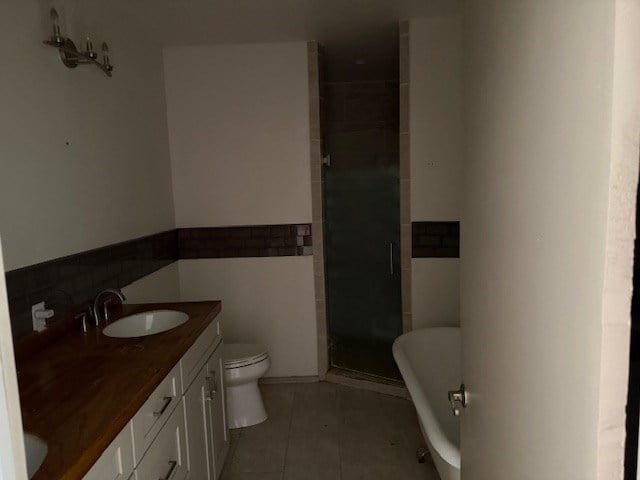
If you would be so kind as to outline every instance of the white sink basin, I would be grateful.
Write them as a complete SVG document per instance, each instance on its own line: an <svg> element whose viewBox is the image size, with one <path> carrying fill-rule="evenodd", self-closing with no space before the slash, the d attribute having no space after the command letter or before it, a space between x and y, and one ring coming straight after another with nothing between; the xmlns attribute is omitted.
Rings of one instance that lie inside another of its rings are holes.
<svg viewBox="0 0 640 480"><path fill-rule="evenodd" d="M110 337L125 338L139 337L152 335L170 330L184 324L190 317L184 312L169 310L154 310L124 317L118 320L104 328L103 334Z"/></svg>
<svg viewBox="0 0 640 480"><path fill-rule="evenodd" d="M24 443L28 477L31 478L37 472L44 460L47 454L48 448L46 444L38 438L31 434L25 433L24 436Z"/></svg>

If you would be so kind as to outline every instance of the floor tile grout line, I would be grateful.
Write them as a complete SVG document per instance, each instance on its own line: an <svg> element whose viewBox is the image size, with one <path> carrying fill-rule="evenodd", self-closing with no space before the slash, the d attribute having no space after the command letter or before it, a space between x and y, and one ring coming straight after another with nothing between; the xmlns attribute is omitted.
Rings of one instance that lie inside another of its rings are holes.
<svg viewBox="0 0 640 480"><path fill-rule="evenodd" d="M227 477L229 469L232 468L232 464L235 456L240 438L242 434L242 429L238 429L238 436L234 441L234 445L231 449L231 442L232 436L231 429L229 429L229 447L230 455L228 453L221 471L221 479L225 479Z"/></svg>
<svg viewBox="0 0 640 480"><path fill-rule="evenodd" d="M272 432L273 425L267 425L268 429L257 432L276 434L286 442L277 448L284 459L281 467L270 463L268 472L275 478L284 480L287 475L307 475L298 468L296 444L291 439L319 435L325 437L324 441L336 442L336 446L331 448L337 465L331 480L342 480L369 472L371 480L378 478L376 474L393 471L399 480L413 478L417 472L411 448L421 435L415 433L418 420L414 414L409 418L406 402L398 401L386 402L386 395L363 393L363 389L353 388L344 389L338 386L326 388L326 384L295 389L273 387L275 395L265 395L265 403L274 409L280 427ZM383 455L389 455L390 464L386 466L368 464L372 459L365 460L359 452L358 439L354 440L353 435L366 437L371 432L382 441L376 441L370 446ZM260 450L264 445L255 442L252 428L240 429L235 435L237 448L251 437L251 451L255 446ZM314 455L316 445L313 441L299 451L305 456ZM238 458L239 449L230 458L236 463L241 460L251 466L253 462L248 458ZM397 414L396 422L384 421L379 417ZM231 480L235 471L227 469L225 480ZM432 465L424 468L430 470L429 479L435 470ZM337 429L330 428L333 422L337 422ZM252 469L255 473L248 475L253 479L258 472ZM326 478L328 472L319 471Z"/></svg>
<svg viewBox="0 0 640 480"><path fill-rule="evenodd" d="M342 468L342 457L341 434L342 429L344 426L344 411L342 403L341 392L336 388L337 399L339 412L340 422L337 433L338 448L339 474L339 480L342 480L343 475Z"/></svg>
<svg viewBox="0 0 640 480"><path fill-rule="evenodd" d="M282 480L284 480L286 476L287 468L287 458L289 449L289 445L291 437L291 430L293 419L293 414L295 406L297 392L296 392L294 388L293 396L289 413L289 425L287 431L287 437L282 475Z"/></svg>

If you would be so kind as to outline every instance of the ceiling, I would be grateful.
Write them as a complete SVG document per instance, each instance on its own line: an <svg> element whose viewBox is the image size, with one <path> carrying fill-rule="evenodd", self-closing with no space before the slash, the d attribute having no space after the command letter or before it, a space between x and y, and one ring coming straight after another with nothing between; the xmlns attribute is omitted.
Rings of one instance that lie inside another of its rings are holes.
<svg viewBox="0 0 640 480"><path fill-rule="evenodd" d="M334 81L397 79L397 22L402 19L450 14L459 9L459 0L163 0L109 0L108 9L131 22L152 39L164 46L314 40L320 42L325 48L328 79ZM104 0L93 0L104 7Z"/></svg>

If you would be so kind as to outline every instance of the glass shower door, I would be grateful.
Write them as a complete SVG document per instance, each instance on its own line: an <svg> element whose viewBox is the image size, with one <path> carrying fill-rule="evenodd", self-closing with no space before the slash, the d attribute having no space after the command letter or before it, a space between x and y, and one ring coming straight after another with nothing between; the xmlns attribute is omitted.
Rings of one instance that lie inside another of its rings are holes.
<svg viewBox="0 0 640 480"><path fill-rule="evenodd" d="M399 172L396 148L397 132L371 130L364 132L349 132L329 135L327 144L331 155L331 166L325 168L325 230L327 290L331 366L391 379L400 379L391 351L392 343L402 332L399 242ZM386 135L386 148L377 147L384 141Z"/></svg>

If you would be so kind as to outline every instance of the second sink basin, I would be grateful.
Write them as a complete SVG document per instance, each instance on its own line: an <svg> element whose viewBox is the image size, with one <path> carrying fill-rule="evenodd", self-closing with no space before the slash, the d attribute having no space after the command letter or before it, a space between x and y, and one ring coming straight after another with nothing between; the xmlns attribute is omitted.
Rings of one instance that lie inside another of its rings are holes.
<svg viewBox="0 0 640 480"><path fill-rule="evenodd" d="M44 442L35 436L27 433L24 433L24 444L27 468L28 478L32 478L43 462L47 454L48 448Z"/></svg>
<svg viewBox="0 0 640 480"><path fill-rule="evenodd" d="M171 310L155 310L140 313L121 318L104 328L103 334L110 337L125 338L141 337L155 334L167 331L177 327L185 323L190 318L187 314L183 312Z"/></svg>

